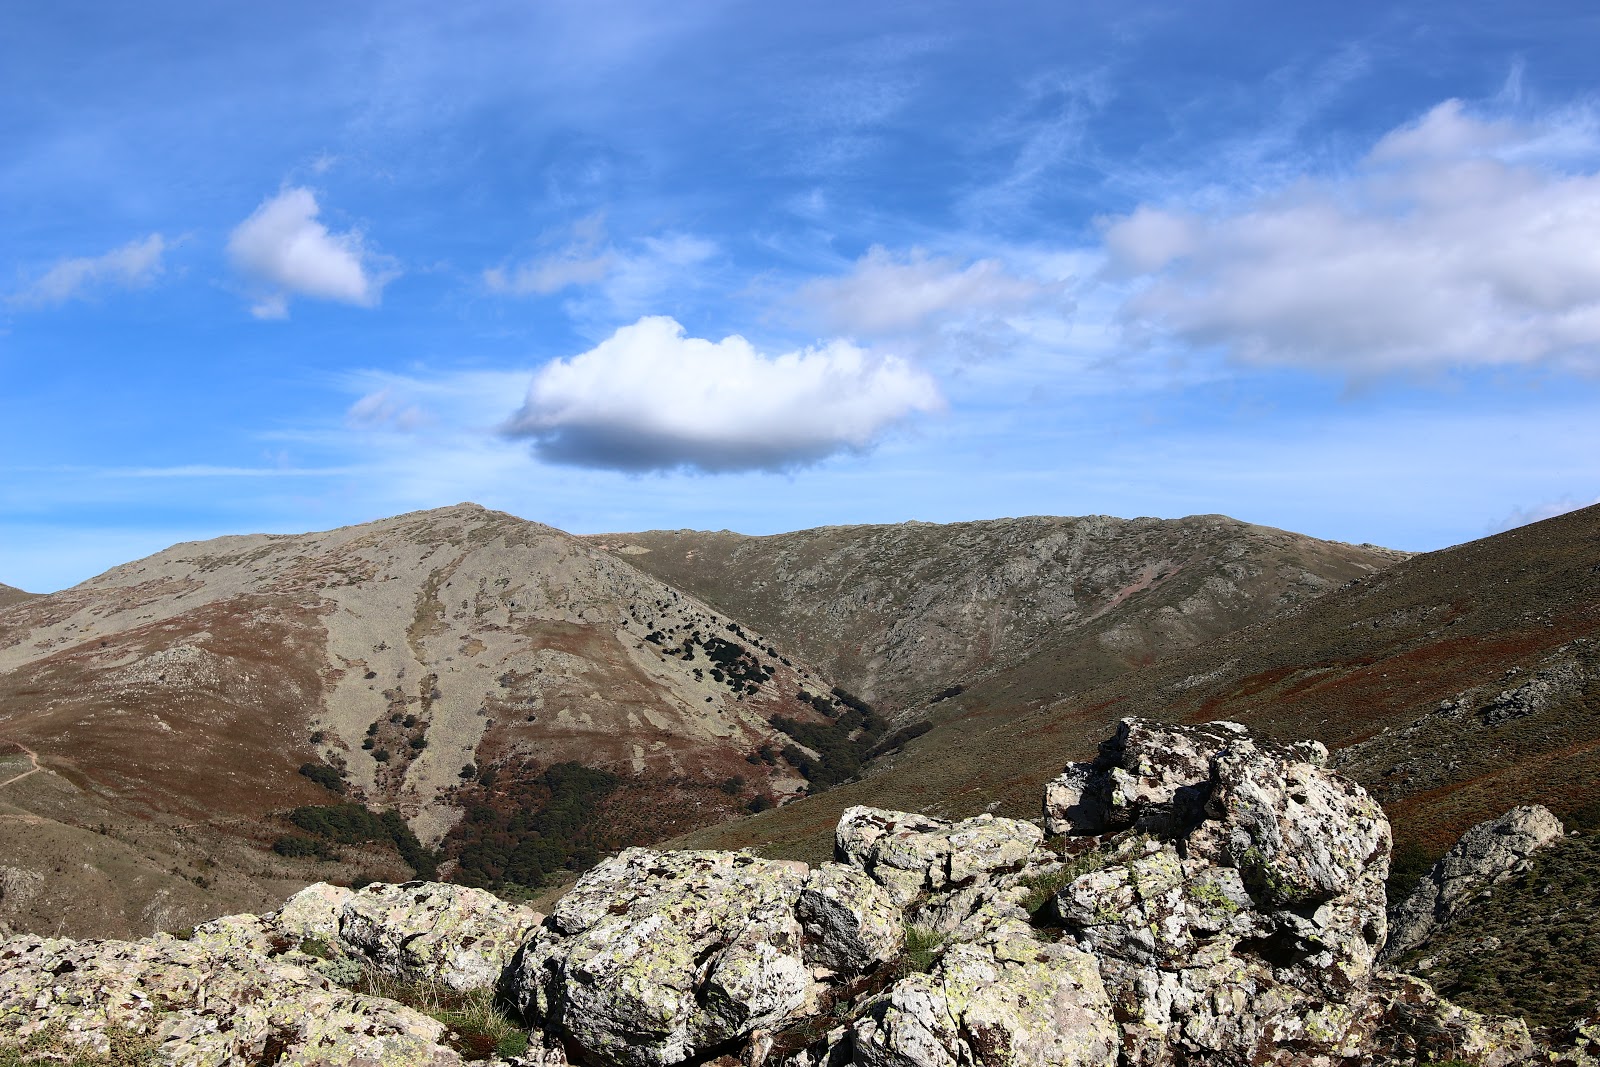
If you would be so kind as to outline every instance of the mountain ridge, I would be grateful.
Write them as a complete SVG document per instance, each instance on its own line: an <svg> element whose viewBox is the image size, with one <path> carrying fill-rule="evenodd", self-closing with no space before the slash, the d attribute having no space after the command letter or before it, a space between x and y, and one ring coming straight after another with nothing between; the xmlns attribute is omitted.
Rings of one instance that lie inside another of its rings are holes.
<svg viewBox="0 0 1600 1067"><path fill-rule="evenodd" d="M1038 786L1065 763L1086 757L1106 721L1134 714L1189 723L1232 718L1270 737L1312 736L1333 748L1335 763L1379 797L1395 825L1400 859L1435 858L1467 828L1518 803L1543 803L1562 816L1600 802L1600 576L1600 505L1407 560L1266 619L1070 695L1061 695L1052 666L1029 660L970 684L961 695L932 709L933 730L877 763L864 780L738 824L695 831L678 842L689 847L760 847L771 855L815 856L825 847L825 826L849 803L908 808L932 802L936 814L957 818L984 810L1026 816Z"/></svg>
<svg viewBox="0 0 1600 1067"><path fill-rule="evenodd" d="M1407 557L1393 550L1326 541L1214 514L1177 519L1033 516L943 524L912 523L824 527L756 537L721 531L657 531L586 536L607 551L786 642L866 699L894 713L925 704L955 682L998 669L1031 653L1040 640L1094 637L1100 654L1084 656L1077 673L1094 678L1128 669L1230 630L1261 615L1265 599L1278 609Z"/></svg>

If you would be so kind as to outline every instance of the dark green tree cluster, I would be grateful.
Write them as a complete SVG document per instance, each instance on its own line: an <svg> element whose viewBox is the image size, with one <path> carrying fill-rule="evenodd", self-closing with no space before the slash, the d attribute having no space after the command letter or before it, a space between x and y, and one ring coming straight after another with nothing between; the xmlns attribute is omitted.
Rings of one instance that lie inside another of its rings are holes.
<svg viewBox="0 0 1600 1067"><path fill-rule="evenodd" d="M795 745L786 746L783 755L808 780L810 792L819 792L850 779L858 773L866 756L887 728L887 722L863 703L859 708L853 705L832 722L821 724L801 722L785 716L775 716L770 724L819 755L813 759Z"/></svg>
<svg viewBox="0 0 1600 1067"><path fill-rule="evenodd" d="M339 770L326 764L306 763L299 766L298 773L335 793L344 794L348 787Z"/></svg>
<svg viewBox="0 0 1600 1067"><path fill-rule="evenodd" d="M411 866L419 878L432 879L437 877L437 857L423 846L398 812L391 810L376 814L361 804L344 803L330 806L306 806L294 809L287 815L290 822L325 843L354 844L385 842L394 845L404 862ZM295 854L282 850L303 847L285 843L281 837L273 847L283 855Z"/></svg>
<svg viewBox="0 0 1600 1067"><path fill-rule="evenodd" d="M925 720L895 731L872 748L864 758L868 761L897 750L910 741L927 733L933 728L933 724Z"/></svg>
<svg viewBox="0 0 1600 1067"><path fill-rule="evenodd" d="M492 795L480 780L477 802L467 804L465 816L448 835L443 847L459 864L456 881L481 888L500 889L508 886L539 887L552 874L563 869L584 869L596 862L606 843L594 837L593 816L597 803L621 784L617 775L573 762L555 764L535 775L499 773L500 790Z"/></svg>

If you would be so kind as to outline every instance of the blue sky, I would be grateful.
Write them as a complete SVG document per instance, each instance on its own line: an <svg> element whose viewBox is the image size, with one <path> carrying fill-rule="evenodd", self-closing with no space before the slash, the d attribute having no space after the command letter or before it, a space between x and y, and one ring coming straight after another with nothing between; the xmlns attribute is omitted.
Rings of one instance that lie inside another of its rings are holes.
<svg viewBox="0 0 1600 1067"><path fill-rule="evenodd" d="M879 3L200 4L152 1L0 7L0 582L49 591L178 541L249 531L298 532L470 499L576 532L692 527L763 533L824 524L1091 513L1168 516L1212 512L1342 540L1435 549L1600 498L1600 13L1582 3Z"/></svg>

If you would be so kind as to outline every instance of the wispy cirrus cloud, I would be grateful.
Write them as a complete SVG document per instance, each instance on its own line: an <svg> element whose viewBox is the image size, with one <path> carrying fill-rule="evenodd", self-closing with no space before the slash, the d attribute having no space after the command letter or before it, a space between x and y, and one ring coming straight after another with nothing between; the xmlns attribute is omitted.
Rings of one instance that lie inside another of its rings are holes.
<svg viewBox="0 0 1600 1067"><path fill-rule="evenodd" d="M607 243L604 215L597 213L579 220L570 227L569 239L558 250L520 262L487 269L483 273L484 282L491 292L517 296L546 296L570 287L592 285L605 280L612 272L618 260L616 252Z"/></svg>
<svg viewBox="0 0 1600 1067"><path fill-rule="evenodd" d="M483 273L484 284L492 293L518 297L546 297L573 289L566 306L579 319L596 320L635 317L658 309L662 299L705 287L704 268L719 252L718 244L698 235L674 232L644 237L620 246L609 238L603 213L596 213L572 223L559 247L524 260L487 269Z"/></svg>
<svg viewBox="0 0 1600 1067"><path fill-rule="evenodd" d="M532 439L537 456L553 463L636 472L688 469L710 473L791 469L812 464L836 453L868 449L887 428L913 414L938 410L943 403L934 381L899 357L877 355L843 340L769 357L738 335L714 341L686 336L683 327L670 317L645 317L585 353L549 364L535 375L524 404L503 427L506 434Z"/></svg>
<svg viewBox="0 0 1600 1067"><path fill-rule="evenodd" d="M1493 534L1552 518L1588 507L1600 504L1600 497L1582 498L1566 495L1559 498L1524 507L1515 508L1500 521L1492 524L1485 530L1485 534Z"/></svg>
<svg viewBox="0 0 1600 1067"><path fill-rule="evenodd" d="M1453 99L1381 139L1352 174L1300 180L1281 190L1222 209L1203 211L1146 206L1106 224L1103 236L1112 274L1136 283L1122 313L1132 338L1166 337L1190 346L1221 349L1243 364L1311 367L1359 376L1460 367L1553 364L1600 370L1600 138L1593 115L1581 111L1532 123L1477 117Z"/></svg>
<svg viewBox="0 0 1600 1067"><path fill-rule="evenodd" d="M96 256L63 258L7 299L9 304L24 307L39 307L59 305L74 299L86 298L109 288L134 289L151 285L164 271L164 255L174 244L158 232Z"/></svg>
<svg viewBox="0 0 1600 1067"><path fill-rule="evenodd" d="M290 299L297 295L367 307L377 306L384 286L396 275L393 264L369 249L359 231L333 232L319 220L321 208L312 190L292 186L269 198L231 232L227 248L230 260L258 294L251 313L260 318L286 318Z"/></svg>

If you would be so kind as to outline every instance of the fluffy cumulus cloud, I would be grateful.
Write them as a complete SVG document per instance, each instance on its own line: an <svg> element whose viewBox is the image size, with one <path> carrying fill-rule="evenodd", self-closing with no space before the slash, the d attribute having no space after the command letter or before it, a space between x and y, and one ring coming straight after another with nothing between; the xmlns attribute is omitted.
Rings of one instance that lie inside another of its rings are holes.
<svg viewBox="0 0 1600 1067"><path fill-rule="evenodd" d="M1017 276L997 259L981 259L964 266L952 258L931 256L919 248L899 255L875 245L844 276L815 280L802 287L799 300L819 314L827 329L856 336L917 336L939 331L966 330L1048 304L1065 311L1069 306L1061 285Z"/></svg>
<svg viewBox="0 0 1600 1067"><path fill-rule="evenodd" d="M746 470L782 470L813 463L837 452L868 449L888 426L912 414L940 409L942 401L934 381L899 358L879 356L843 341L775 356L765 356L739 335L718 342L685 336L684 327L669 317L647 317L625 327L588 352L548 365L535 376L523 407L506 423L506 433L532 438L538 456L555 463L638 472L690 469L713 473Z"/></svg>
<svg viewBox="0 0 1600 1067"><path fill-rule="evenodd" d="M234 267L250 282L258 298L251 311L259 318L281 318L287 315L289 299L297 295L367 307L377 305L383 287L394 275L367 246L359 232L332 233L319 219L320 207L313 192L304 188L288 188L266 201L232 231L227 250Z"/></svg>
<svg viewBox="0 0 1600 1067"><path fill-rule="evenodd" d="M1214 346L1247 363L1313 366L1357 376L1448 367L1549 363L1600 368L1600 144L1586 115L1533 124L1479 119L1451 100L1382 139L1351 175L1303 182L1229 210L1202 212L1145 207L1107 224L1104 235L1109 274L1134 284L1122 314L1138 339L1166 336L1191 345Z"/></svg>
<svg viewBox="0 0 1600 1067"><path fill-rule="evenodd" d="M39 277L9 299L12 304L23 306L40 306L59 305L72 299L88 296L107 287L131 289L150 285L164 270L163 257L172 244L158 233L113 249L99 256L67 258L57 262Z"/></svg>

